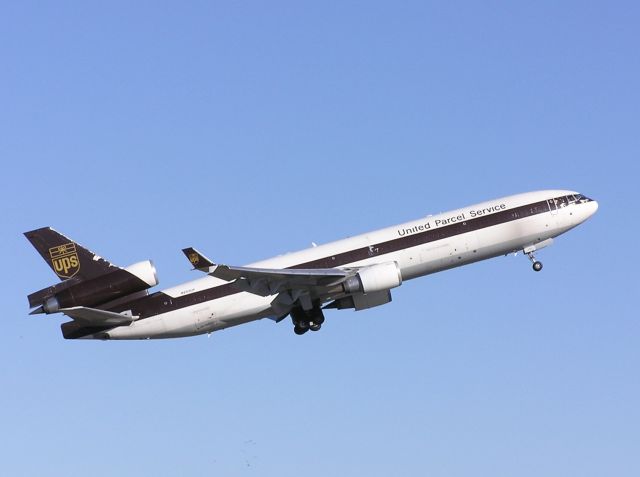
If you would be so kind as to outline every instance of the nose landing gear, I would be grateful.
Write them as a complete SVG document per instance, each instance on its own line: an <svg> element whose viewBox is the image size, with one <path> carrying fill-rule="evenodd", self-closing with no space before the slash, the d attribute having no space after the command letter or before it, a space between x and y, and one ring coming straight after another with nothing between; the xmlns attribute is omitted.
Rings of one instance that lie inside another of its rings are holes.
<svg viewBox="0 0 640 477"><path fill-rule="evenodd" d="M538 272L542 270L543 266L542 262L538 261L535 257L533 253L534 252L528 252L527 254L529 258L532 263L532 267L534 271Z"/></svg>
<svg viewBox="0 0 640 477"><path fill-rule="evenodd" d="M529 258L533 265L532 266L533 270L537 272L541 271L543 267L543 264L535 258L534 253L535 252L545 247L550 246L554 242L553 238L548 238L543 240L542 237L538 237L537 242L524 248L523 251Z"/></svg>

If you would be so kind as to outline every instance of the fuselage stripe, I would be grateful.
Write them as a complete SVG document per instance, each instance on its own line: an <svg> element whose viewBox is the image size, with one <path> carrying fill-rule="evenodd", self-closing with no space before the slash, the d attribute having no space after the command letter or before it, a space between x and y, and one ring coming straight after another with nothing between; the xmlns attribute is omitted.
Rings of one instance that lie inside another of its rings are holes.
<svg viewBox="0 0 640 477"><path fill-rule="evenodd" d="M381 256L404 249L413 247L517 220L551 211L546 200L509 209L420 232L352 250L294 265L286 268L292 269L307 268L329 268L341 266L376 256ZM130 310L142 319L235 294L242 292L231 283L227 283L179 297L174 298L160 291L124 304L110 310L116 312Z"/></svg>

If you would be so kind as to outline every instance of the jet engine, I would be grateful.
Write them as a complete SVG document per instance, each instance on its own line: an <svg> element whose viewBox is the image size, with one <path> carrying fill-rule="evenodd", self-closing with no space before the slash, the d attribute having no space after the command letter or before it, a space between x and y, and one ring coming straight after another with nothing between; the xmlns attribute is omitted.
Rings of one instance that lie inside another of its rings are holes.
<svg viewBox="0 0 640 477"><path fill-rule="evenodd" d="M364 293L366 294L389 290L402 285L402 278L400 268L396 262L389 262L373 265L361 268L357 274L348 278L342 283L344 292L349 294Z"/></svg>
<svg viewBox="0 0 640 477"><path fill-rule="evenodd" d="M32 307L42 305L42 310L46 313L54 313L62 309L77 306L93 307L151 288L159 283L155 267L150 260L133 264L125 268L114 267L114 269L91 279L77 281L71 279L35 293L29 296L29 302Z"/></svg>

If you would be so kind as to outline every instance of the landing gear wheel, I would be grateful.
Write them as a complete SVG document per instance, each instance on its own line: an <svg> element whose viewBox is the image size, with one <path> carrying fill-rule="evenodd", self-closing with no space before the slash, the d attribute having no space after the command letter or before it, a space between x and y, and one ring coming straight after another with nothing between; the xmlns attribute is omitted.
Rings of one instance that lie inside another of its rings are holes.
<svg viewBox="0 0 640 477"><path fill-rule="evenodd" d="M324 318L320 303L316 303L313 309L305 310L300 307L293 308L290 313L294 327L294 331L297 335L301 335L309 330L316 331L320 330L321 327L324 322Z"/></svg>
<svg viewBox="0 0 640 477"><path fill-rule="evenodd" d="M537 272L541 271L543 267L543 264L539 261L536 258L533 253L534 252L528 252L527 254L532 264L533 270Z"/></svg>

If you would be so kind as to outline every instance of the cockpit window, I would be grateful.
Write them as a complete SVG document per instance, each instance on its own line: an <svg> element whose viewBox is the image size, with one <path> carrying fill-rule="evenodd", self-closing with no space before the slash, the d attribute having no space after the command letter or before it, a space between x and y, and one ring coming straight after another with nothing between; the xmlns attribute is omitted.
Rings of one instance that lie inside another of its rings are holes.
<svg viewBox="0 0 640 477"><path fill-rule="evenodd" d="M569 203L570 204L577 203L575 204L586 203L592 201L592 199L591 199L586 196L582 194L578 194L574 195L567 196Z"/></svg>
<svg viewBox="0 0 640 477"><path fill-rule="evenodd" d="M560 197L555 199L556 204L556 208L562 208L567 206L568 205L569 205L568 197L566 196L562 197Z"/></svg>
<svg viewBox="0 0 640 477"><path fill-rule="evenodd" d="M580 194L580 199L579 201L580 203L584 203L592 201L593 200L584 195Z"/></svg>

